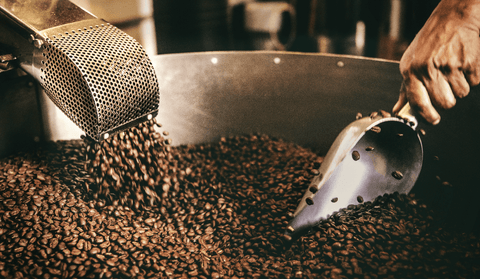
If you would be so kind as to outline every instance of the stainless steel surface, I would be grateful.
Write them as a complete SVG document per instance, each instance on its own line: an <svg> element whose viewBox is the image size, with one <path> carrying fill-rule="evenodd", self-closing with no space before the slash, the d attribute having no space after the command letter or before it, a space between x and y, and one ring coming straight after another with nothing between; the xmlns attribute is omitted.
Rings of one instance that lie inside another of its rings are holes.
<svg viewBox="0 0 480 279"><path fill-rule="evenodd" d="M396 62L355 57L284 52L206 52L202 53L174 54L156 56L153 60L159 81L162 98L157 119L170 134L175 145L215 142L222 136L262 133L281 138L310 148L325 155L341 130L353 121L358 111L365 115L380 108L389 111L397 100L402 79ZM427 134L421 138L424 148L424 161L421 173L412 191L431 208L442 214L442 220L464 232L474 228L479 209L480 183L477 175L480 163L476 149L480 135L478 127L480 120L480 87L474 87L468 97L458 101L454 109L442 112L442 120L438 126L420 126Z"/></svg>
<svg viewBox="0 0 480 279"><path fill-rule="evenodd" d="M286 235L294 239L298 238L317 224L350 205L355 205L365 202L373 201L376 197L397 192L401 194L408 194L415 184L421 170L423 162L423 149L421 139L415 131L418 123L408 102L400 111L397 117L371 116L356 120L347 126L337 137L326 155L317 175L307 189L294 214L294 218L290 222Z"/></svg>
<svg viewBox="0 0 480 279"><path fill-rule="evenodd" d="M67 4L63 1L53 1L48 5L56 5L48 8L54 15L44 24L32 24L29 13L9 6L10 1L0 8L0 16L2 20L0 27L0 43L5 44L18 59L21 67L35 78L46 89L46 93L63 112L88 135L97 140L101 140L113 133L155 116L158 108L159 99L158 82L151 62L144 50L135 40L114 26L94 17L72 4Z"/></svg>
<svg viewBox="0 0 480 279"><path fill-rule="evenodd" d="M159 93L155 72L149 59L142 47L122 31L113 26L98 23L94 25L83 25L79 23L71 27L73 31L57 34L55 30L45 30L47 39L43 51L41 83L47 91L53 101L79 126L91 137L98 140L103 138L106 133L111 133L118 129L124 124L148 116L154 116L158 106Z"/></svg>
<svg viewBox="0 0 480 279"><path fill-rule="evenodd" d="M286 231L286 235L296 239L317 224L350 205L356 205L364 202L373 201L376 197L397 192L408 194L413 187L421 170L423 159L423 150L420 138L413 128L400 119L392 117L385 118L378 116L373 118L367 117L354 121L341 132L326 155L319 169L319 174L312 181L299 204L289 225L290 230Z"/></svg>
<svg viewBox="0 0 480 279"><path fill-rule="evenodd" d="M77 6L69 1L63 0L44 0L40 1L36 0L0 0L0 10L12 20L14 20L20 27L25 28L30 31L41 30L89 19L95 19L96 17L88 12Z"/></svg>
<svg viewBox="0 0 480 279"><path fill-rule="evenodd" d="M342 56L280 52L253 51L255 52L213 52L161 55L155 57L154 62L162 95L158 119L174 137L176 144L212 142L218 139L222 136L261 132L311 147L325 154L340 131L354 120L357 112L368 113L382 108L388 111L398 96L398 88L394 87L401 82L398 73L398 64L387 61Z"/></svg>

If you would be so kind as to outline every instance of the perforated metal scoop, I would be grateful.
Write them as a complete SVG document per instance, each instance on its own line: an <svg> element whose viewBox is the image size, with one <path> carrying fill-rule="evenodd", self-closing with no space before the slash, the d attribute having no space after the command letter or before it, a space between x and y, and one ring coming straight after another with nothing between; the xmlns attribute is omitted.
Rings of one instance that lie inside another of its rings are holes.
<svg viewBox="0 0 480 279"><path fill-rule="evenodd" d="M0 0L0 44L7 47L18 59L20 67L35 78L42 86L49 97L60 109L89 136L97 141L107 138L114 132L122 130L153 117L157 114L159 102L159 89L156 75L153 66L144 49L131 37L117 28L94 16L68 1L27 1L10 1Z"/></svg>
<svg viewBox="0 0 480 279"><path fill-rule="evenodd" d="M410 112L410 107L408 103L399 114L402 118L376 116L376 117L365 117L350 124L339 134L324 159L319 169L319 174L314 178L301 201L285 233L286 239L293 239L297 238L322 221L326 219L343 208L372 200L386 193L408 193L414 185L420 172L423 161L423 147L419 136L415 129L418 123Z"/></svg>

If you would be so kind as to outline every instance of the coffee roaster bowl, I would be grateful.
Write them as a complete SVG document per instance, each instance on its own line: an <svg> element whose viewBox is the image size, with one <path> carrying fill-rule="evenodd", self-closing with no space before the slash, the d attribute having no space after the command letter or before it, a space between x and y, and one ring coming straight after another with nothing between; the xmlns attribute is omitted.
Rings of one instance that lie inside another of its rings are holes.
<svg viewBox="0 0 480 279"><path fill-rule="evenodd" d="M161 97L157 119L173 140L173 145L195 144L219 141L220 137L255 133L266 134L310 148L319 154L325 155L341 130L354 120L359 112L365 116L380 109L390 111L397 99L401 81L398 62L349 56L286 52L269 52L261 51L245 52L231 51L227 52L212 52L169 54L150 57L157 74ZM480 133L478 126L480 122L480 88L475 87L467 97L459 101L453 109L441 112L442 120L436 127L421 123L418 128L426 133L420 136L424 147L423 166L416 184L411 191L431 208L444 216L441 221L452 227L462 231L478 231L480 184L478 174L480 167L476 146ZM8 88L17 95L9 97L8 92L1 94L0 113L0 132L4 135L0 142L3 146L15 142L14 137L25 138L35 136L37 141L68 139L79 139L82 131L76 128L41 92L38 105L30 96L35 87L26 77ZM26 107L32 108L27 111L16 109ZM40 107L39 117L36 107ZM7 114L15 117L6 118Z"/></svg>

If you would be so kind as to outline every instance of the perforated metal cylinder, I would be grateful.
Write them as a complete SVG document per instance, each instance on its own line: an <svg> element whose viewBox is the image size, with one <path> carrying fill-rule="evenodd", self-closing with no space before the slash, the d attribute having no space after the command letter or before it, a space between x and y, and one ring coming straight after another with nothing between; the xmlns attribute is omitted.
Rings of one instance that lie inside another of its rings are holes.
<svg viewBox="0 0 480 279"><path fill-rule="evenodd" d="M39 70L38 77L47 94L60 109L89 136L97 140L102 140L112 133L132 125L147 118L154 117L158 111L159 99L159 89L156 75L153 66L144 49L131 37L117 28L100 20L87 20L42 31L43 41L38 54L34 60L35 68Z"/></svg>

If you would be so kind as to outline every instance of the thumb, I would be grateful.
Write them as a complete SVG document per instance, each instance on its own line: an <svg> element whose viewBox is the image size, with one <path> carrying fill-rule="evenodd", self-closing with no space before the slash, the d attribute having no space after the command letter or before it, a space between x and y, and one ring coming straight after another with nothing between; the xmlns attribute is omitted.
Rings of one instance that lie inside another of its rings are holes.
<svg viewBox="0 0 480 279"><path fill-rule="evenodd" d="M400 90L399 98L392 110L393 115L396 115L403 107L408 101L406 97L405 83L403 81Z"/></svg>

